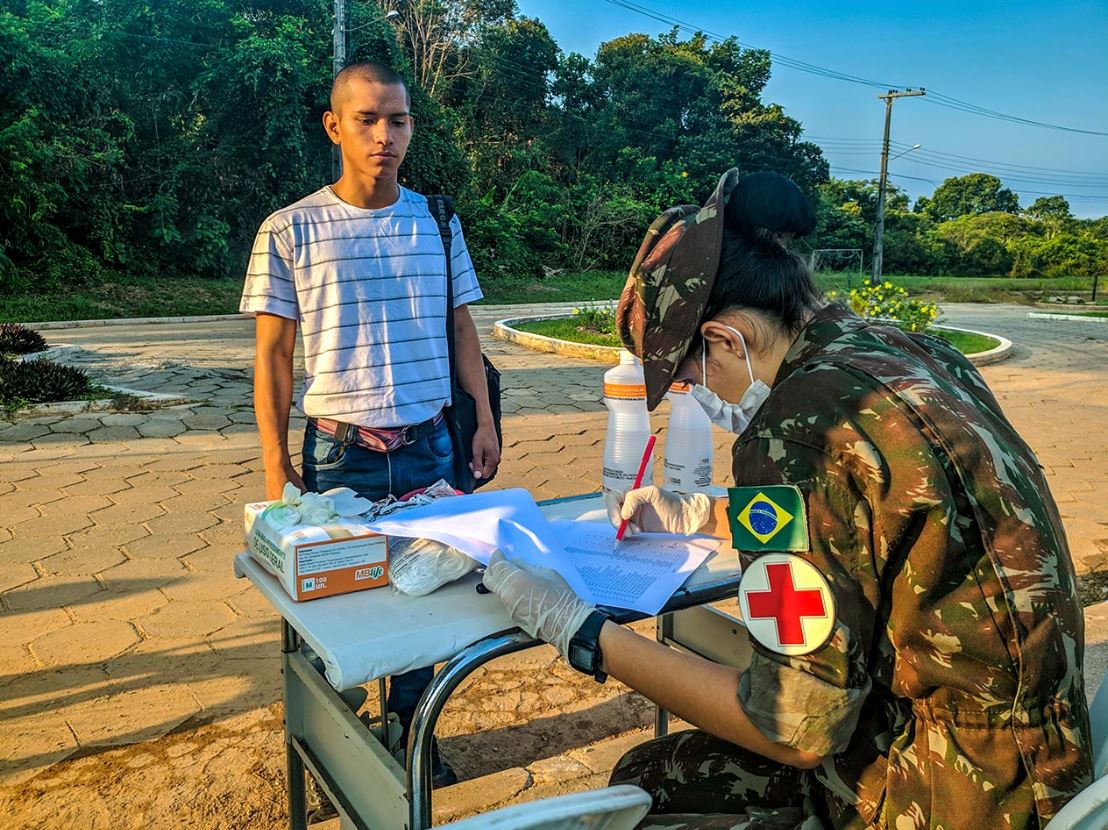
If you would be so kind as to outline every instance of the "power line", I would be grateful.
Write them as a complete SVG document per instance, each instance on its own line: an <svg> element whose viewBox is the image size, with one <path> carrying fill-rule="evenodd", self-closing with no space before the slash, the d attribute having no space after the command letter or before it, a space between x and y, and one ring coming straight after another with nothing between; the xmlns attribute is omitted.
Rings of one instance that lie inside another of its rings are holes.
<svg viewBox="0 0 1108 830"><path fill-rule="evenodd" d="M832 164L831 167L840 171L850 173L870 175L877 177L880 175L879 171L860 169L840 166ZM903 174L897 174L889 173L888 177L895 178L907 179L925 182L937 187L938 183L931 179L915 176L911 176Z"/></svg>
<svg viewBox="0 0 1108 830"><path fill-rule="evenodd" d="M883 89L906 86L902 84L886 83L853 75L795 59L742 42L733 36L729 38L701 27L627 0L604 0L610 4L676 27L694 34L700 34L719 43L731 38L740 46L767 52L775 63L807 73L842 81ZM993 110L928 89L932 104L980 116L1018 124L1080 134L1108 137L1108 131L1104 131L1073 127L1030 119Z"/></svg>
<svg viewBox="0 0 1108 830"><path fill-rule="evenodd" d="M1108 173L1099 173L1091 171L1082 171L1023 164L975 157L964 156L924 147L923 152L931 155L954 160L988 164L996 167L1011 168L1022 171L1037 173L1059 174L1064 178L1091 178L1108 180ZM907 143L893 141L892 143L900 148L908 147Z"/></svg>
<svg viewBox="0 0 1108 830"><path fill-rule="evenodd" d="M934 91L931 103L964 112L1013 123L1087 135L1108 137L1108 132L1060 125L1007 114L969 103Z"/></svg>
<svg viewBox="0 0 1108 830"><path fill-rule="evenodd" d="M1026 190L1019 188L1009 188L1019 194L1052 196L1061 195L1068 199L1085 200L1108 201L1108 196L1101 196L1084 194L1062 193L1047 191ZM878 176L879 171L861 169L830 165L839 171L865 175ZM907 179L926 182L938 187L938 183L931 179L903 174L888 173L891 178Z"/></svg>
<svg viewBox="0 0 1108 830"><path fill-rule="evenodd" d="M990 170L987 166L962 163L954 163L942 158L934 158L916 153L916 157L906 156L903 161L934 168L965 173L993 173L1006 181L1027 182L1035 184L1068 187L1102 189L1108 189L1108 180L1097 181L1077 180L1059 181L1057 177L1042 174L1026 173L1018 171Z"/></svg>

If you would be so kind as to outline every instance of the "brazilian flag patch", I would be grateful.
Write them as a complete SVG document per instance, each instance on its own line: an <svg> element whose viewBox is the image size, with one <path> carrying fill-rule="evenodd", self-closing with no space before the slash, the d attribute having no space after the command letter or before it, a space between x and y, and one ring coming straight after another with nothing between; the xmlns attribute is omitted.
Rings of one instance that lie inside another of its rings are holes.
<svg viewBox="0 0 1108 830"><path fill-rule="evenodd" d="M728 513L734 549L753 552L776 551L808 551L810 547L804 498L798 487L790 485L774 485L762 487L737 487L728 489L729 501Z"/></svg>

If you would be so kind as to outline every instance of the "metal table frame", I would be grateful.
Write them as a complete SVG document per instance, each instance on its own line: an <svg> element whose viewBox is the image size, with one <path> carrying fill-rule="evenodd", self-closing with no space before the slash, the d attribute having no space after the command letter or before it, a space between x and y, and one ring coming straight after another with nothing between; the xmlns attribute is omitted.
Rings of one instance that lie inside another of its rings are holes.
<svg viewBox="0 0 1108 830"><path fill-rule="evenodd" d="M339 810L345 830L351 826L360 830L428 830L432 821L431 741L437 721L452 692L474 671L490 661L543 643L518 629L492 634L462 649L437 672L416 707L409 735L405 771L366 724L351 711L336 691L300 651L300 637L288 620L282 619L282 652L290 830L306 830L304 771L309 771ZM658 639L700 654L702 650L684 645L675 628L673 613L735 596L741 575L733 573L677 591L658 615ZM707 607L704 614L680 615L686 629L709 633L710 637L735 635L735 619ZM606 609L620 625L646 618L650 615L619 609ZM655 729L665 735L667 715L660 709ZM554 500L568 501L593 495ZM386 721L385 711L377 723Z"/></svg>

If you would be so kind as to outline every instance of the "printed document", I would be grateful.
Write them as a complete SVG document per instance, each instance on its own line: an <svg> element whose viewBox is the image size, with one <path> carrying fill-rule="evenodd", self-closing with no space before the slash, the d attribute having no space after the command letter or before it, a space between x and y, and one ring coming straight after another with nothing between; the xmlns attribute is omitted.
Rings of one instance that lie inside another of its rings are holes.
<svg viewBox="0 0 1108 830"><path fill-rule="evenodd" d="M656 614L675 591L718 546L719 540L703 537L689 537L660 534L644 534L628 537L615 546L615 528L604 522L547 521L527 490L511 489L441 499L431 504L400 511L366 524L376 532L404 538L428 538L447 544L486 564L494 551L500 549L509 560L547 567L559 573L583 599L598 604Z"/></svg>
<svg viewBox="0 0 1108 830"><path fill-rule="evenodd" d="M590 593L585 598L596 604L631 609L652 615L657 614L673 594L719 545L721 540L704 537L691 537L663 534L641 534L627 537L615 544L616 529L607 523L558 521L551 524L563 548L565 564L577 572Z"/></svg>

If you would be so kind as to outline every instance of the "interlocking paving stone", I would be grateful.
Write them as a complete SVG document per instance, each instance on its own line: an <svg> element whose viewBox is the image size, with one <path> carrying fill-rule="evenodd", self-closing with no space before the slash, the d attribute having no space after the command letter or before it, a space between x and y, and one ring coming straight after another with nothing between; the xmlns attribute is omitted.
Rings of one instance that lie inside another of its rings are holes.
<svg viewBox="0 0 1108 830"><path fill-rule="evenodd" d="M45 634L30 642L30 648L36 658L47 666L63 665L71 662L94 663L105 661L121 653L140 639L130 623L117 620L103 620L93 622L79 623L61 630Z"/></svg>
<svg viewBox="0 0 1108 830"><path fill-rule="evenodd" d="M62 575L42 577L23 586L5 591L3 597L5 605L12 611L18 612L47 610L80 604L104 589L94 578L87 576L78 576Z"/></svg>
<svg viewBox="0 0 1108 830"><path fill-rule="evenodd" d="M8 608L0 616L0 642L22 645L26 644L43 633L70 626L73 622L69 615L62 608L48 608L40 611L18 612Z"/></svg>
<svg viewBox="0 0 1108 830"><path fill-rule="evenodd" d="M39 579L39 573L32 564L18 562L3 567L0 571L0 592L25 585Z"/></svg>
<svg viewBox="0 0 1108 830"><path fill-rule="evenodd" d="M41 560L40 566L47 575L90 576L125 562L127 557L117 547L99 546L66 550Z"/></svg>
<svg viewBox="0 0 1108 830"><path fill-rule="evenodd" d="M150 615L137 618L135 621L146 637L178 638L191 636L201 638L227 625L235 619L235 613L223 602L208 600L190 600L188 601L172 601Z"/></svg>
<svg viewBox="0 0 1108 830"><path fill-rule="evenodd" d="M60 552L68 550L64 538L57 536L39 536L29 537L22 534L23 524L17 524L12 527L14 533L19 534L8 541L0 543L0 567L8 566L20 562L35 562Z"/></svg>

